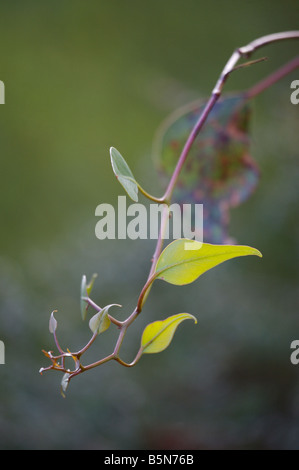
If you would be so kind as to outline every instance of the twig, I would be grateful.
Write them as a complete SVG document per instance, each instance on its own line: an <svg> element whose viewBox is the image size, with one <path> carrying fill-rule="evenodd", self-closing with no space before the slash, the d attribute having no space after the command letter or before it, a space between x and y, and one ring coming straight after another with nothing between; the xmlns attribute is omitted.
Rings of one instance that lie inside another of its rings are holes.
<svg viewBox="0 0 299 470"><path fill-rule="evenodd" d="M40 370L41 373L46 370L53 369L62 371L69 374L68 381L73 377L107 362L113 360L127 367L131 367L136 364L140 358L143 350L140 348L135 358L131 363L127 363L119 358L119 352L128 328L138 316L141 311L152 284L154 280L157 276L156 269L157 262L163 247L164 232L169 215L169 207L173 191L181 171L189 153L191 147L207 119L210 113L220 96L224 85L230 74L235 70L261 62L264 58L246 62L240 65L236 65L240 58L249 58L251 54L260 48L272 43L279 41L299 38L299 31L291 31L268 35L257 39L245 46L235 50L223 69L218 79L210 97L205 107L192 130L184 146L163 197L158 199L150 195L139 186L140 191L147 197L156 202L163 203L162 219L158 239L152 260L152 264L146 281L141 290L136 308L125 321L121 322L117 320L108 314L109 319L120 328L119 334L117 339L113 353L91 364L84 366L80 363L80 358L85 351L89 348L96 338L97 333L93 333L92 337L84 347L76 353L64 352L58 343L55 331L54 332L54 339L58 349L61 354L58 356L53 356L51 352L44 351L45 355L52 361L52 366ZM255 96L276 82L299 66L299 56L294 59L247 91L244 95L248 98ZM74 359L76 368L73 372L65 369L65 358L70 356ZM84 300L99 313L102 309L87 296ZM58 358L63 362L60 366L57 362Z"/></svg>
<svg viewBox="0 0 299 470"><path fill-rule="evenodd" d="M287 63L264 79L259 82L247 91L246 91L245 95L248 100L256 96L274 84L297 68L299 67L299 55L292 60Z"/></svg>

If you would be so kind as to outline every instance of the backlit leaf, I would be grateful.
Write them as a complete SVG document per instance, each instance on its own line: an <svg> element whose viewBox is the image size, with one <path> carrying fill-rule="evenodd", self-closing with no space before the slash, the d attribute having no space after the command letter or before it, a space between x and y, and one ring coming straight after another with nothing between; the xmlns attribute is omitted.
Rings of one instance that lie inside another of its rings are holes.
<svg viewBox="0 0 299 470"><path fill-rule="evenodd" d="M61 381L61 394L65 399L65 393L69 384L69 381L70 373L65 373Z"/></svg>
<svg viewBox="0 0 299 470"><path fill-rule="evenodd" d="M158 321L151 323L147 325L143 333L141 341L141 347L144 353L157 353L163 351L169 345L178 326L181 322L187 319L193 319L196 324L197 322L195 317L187 313L181 313L176 315L169 317L163 321Z"/></svg>
<svg viewBox="0 0 299 470"><path fill-rule="evenodd" d="M117 304L110 304L99 311L92 317L91 318L89 322L89 326L92 332L98 334L103 332L108 329L111 323L111 322L108 316L108 312L111 306L121 306Z"/></svg>
<svg viewBox="0 0 299 470"><path fill-rule="evenodd" d="M156 267L157 279L161 279L171 284L180 285L188 284L197 279L200 275L219 264L225 261L236 257L252 255L262 256L260 252L254 248L248 246L228 245L213 245L198 242L194 240L178 239L171 243L164 249L159 258ZM186 243L193 245L193 249L190 251L190 245L186 251Z"/></svg>
<svg viewBox="0 0 299 470"><path fill-rule="evenodd" d="M80 300L80 304L82 319L85 320L88 306L87 302L84 300L83 299L88 297L86 275L83 275L82 278L81 285Z"/></svg>
<svg viewBox="0 0 299 470"><path fill-rule="evenodd" d="M235 207L247 200L257 186L259 175L259 171L257 165L250 155L248 130L251 111L245 95L237 94L220 99L215 105L191 148L173 194L173 202L184 203L202 203L204 211L203 232L203 241L210 243L231 243L228 233L229 215L230 208ZM160 128L154 146L154 151L160 173L167 184L190 132L200 116L205 104L201 102L195 102L176 112L165 121Z"/></svg>
<svg viewBox="0 0 299 470"><path fill-rule="evenodd" d="M93 274L89 283L87 285L87 280L85 275L82 276L80 298L80 304L82 319L85 320L88 307L88 304L86 300L83 300L89 297L94 284L95 279L97 278L97 274Z"/></svg>
<svg viewBox="0 0 299 470"><path fill-rule="evenodd" d="M134 177L129 167L124 159L117 149L111 146L110 150L110 154L112 167L115 175L118 180L132 200L136 202L138 201L138 186Z"/></svg>
<svg viewBox="0 0 299 470"><path fill-rule="evenodd" d="M57 321L54 316L54 312L57 312L57 310L54 310L51 314L49 322L49 329L50 333L54 334L55 330L56 332L57 325Z"/></svg>
<svg viewBox="0 0 299 470"><path fill-rule="evenodd" d="M94 273L91 278L90 282L86 285L86 289L88 296L90 296L92 288L93 288L94 282L97 277L97 275L98 274Z"/></svg>

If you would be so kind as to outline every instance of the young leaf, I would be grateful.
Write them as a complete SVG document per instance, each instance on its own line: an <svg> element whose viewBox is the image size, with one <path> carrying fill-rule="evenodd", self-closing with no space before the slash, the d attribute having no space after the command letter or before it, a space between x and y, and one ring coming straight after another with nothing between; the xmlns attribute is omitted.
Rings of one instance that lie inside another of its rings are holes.
<svg viewBox="0 0 299 470"><path fill-rule="evenodd" d="M95 273L94 273L91 278L90 282L86 285L86 289L88 296L89 296L93 287L95 279L96 279L98 275Z"/></svg>
<svg viewBox="0 0 299 470"><path fill-rule="evenodd" d="M115 175L118 180L132 200L136 202L138 201L138 186L136 181L129 167L124 159L117 149L111 146L110 150L110 154L112 167Z"/></svg>
<svg viewBox="0 0 299 470"><path fill-rule="evenodd" d="M120 305L116 304L110 304L99 311L91 318L89 322L89 326L92 332L98 334L103 332L109 328L111 322L108 316L108 312L111 306L117 306L121 307Z"/></svg>
<svg viewBox="0 0 299 470"><path fill-rule="evenodd" d="M69 384L69 378L70 374L69 373L65 373L61 381L61 394L65 399L65 393Z"/></svg>
<svg viewBox="0 0 299 470"><path fill-rule="evenodd" d="M177 285L183 285L188 284L197 279L200 275L219 264L227 260L237 257L251 255L255 255L262 257L261 253L256 249L248 246L228 245L213 245L198 242L194 240L178 239L168 245L161 254L156 265L156 279L162 279L169 283ZM185 249L185 243L194 244L194 249Z"/></svg>
<svg viewBox="0 0 299 470"><path fill-rule="evenodd" d="M55 330L56 332L57 325L57 321L54 316L54 312L57 312L57 310L54 310L51 314L49 322L49 329L50 333L54 334Z"/></svg>
<svg viewBox="0 0 299 470"><path fill-rule="evenodd" d="M89 283L87 285L87 280L85 275L82 276L81 287L80 300L80 304L82 319L85 320L88 306L88 303L83 299L89 297L90 294L95 280L97 276L97 274L93 274L91 279Z"/></svg>
<svg viewBox="0 0 299 470"><path fill-rule="evenodd" d="M141 341L141 345L142 353L157 353L163 351L169 345L178 326L181 322L187 319L193 319L196 324L197 322L195 317L187 313L181 313L176 315L169 317L163 321L158 321L151 323L147 325L143 333Z"/></svg>
<svg viewBox="0 0 299 470"><path fill-rule="evenodd" d="M86 317L87 309L88 305L85 300L82 299L88 297L86 275L84 275L83 274L81 283L80 300L80 305L82 318L84 321Z"/></svg>

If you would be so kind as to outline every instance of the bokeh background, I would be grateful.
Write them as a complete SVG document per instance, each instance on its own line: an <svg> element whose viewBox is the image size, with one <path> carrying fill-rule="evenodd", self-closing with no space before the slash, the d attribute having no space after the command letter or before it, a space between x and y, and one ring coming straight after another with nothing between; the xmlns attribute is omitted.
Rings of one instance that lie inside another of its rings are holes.
<svg viewBox="0 0 299 470"><path fill-rule="evenodd" d="M39 376L39 368L48 364L41 351L54 348L48 326L50 312L57 308L58 334L63 346L78 350L89 338L88 324L80 321L79 292L82 274L98 273L93 299L101 305L121 303L120 320L131 312L148 272L154 242L146 241L98 241L94 235L96 206L103 202L114 204L123 192L111 171L108 148L113 145L125 156L135 175L146 188L162 193L152 162L151 151L153 137L162 120L178 107L194 99L208 96L233 49L265 34L297 28L298 6L294 0L254 0L247 2L186 0L110 1L47 0L0 2L0 78L5 84L6 104L0 107L1 178L0 339L5 342L6 364L0 366L0 449L286 449L299 447L299 368L290 363L290 341L299 338L298 266L299 246L298 138L299 108L290 103L290 82L298 78L298 70L255 99L252 126L252 153L261 168L261 184L251 199L232 213L230 232L240 243L252 245L262 251L263 259L252 257L230 261L205 274L195 283L181 288L158 282L154 286L143 313L130 329L123 346L123 359L132 360L139 344L141 332L147 323L186 310L199 318L196 327L189 321L180 326L170 347L161 354L144 356L135 368L127 369L111 362L72 381L64 400L59 393L60 374L52 372ZM269 46L254 56L268 55L268 61L232 74L225 91L246 89L298 53L297 41ZM110 329L99 338L88 355L92 361L109 352L116 333Z"/></svg>

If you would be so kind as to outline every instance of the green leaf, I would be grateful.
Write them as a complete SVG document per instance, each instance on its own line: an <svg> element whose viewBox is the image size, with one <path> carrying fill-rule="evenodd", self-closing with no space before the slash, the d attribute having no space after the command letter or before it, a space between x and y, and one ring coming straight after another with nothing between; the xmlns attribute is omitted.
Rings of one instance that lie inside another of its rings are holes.
<svg viewBox="0 0 299 470"><path fill-rule="evenodd" d="M94 273L91 278L91 279L87 286L86 284L86 289L88 296L89 296L93 287L95 279L96 279L98 275L95 273Z"/></svg>
<svg viewBox="0 0 299 470"><path fill-rule="evenodd" d="M115 175L118 180L132 200L136 202L138 201L138 186L136 181L129 167L124 159L117 149L111 146L110 150L110 154L112 167Z"/></svg>
<svg viewBox="0 0 299 470"><path fill-rule="evenodd" d="M89 283L87 285L87 280L85 275L82 276L81 287L81 291L80 304L82 319L85 320L88 306L88 303L83 299L89 297L90 294L94 284L95 279L97 278L97 274L93 274Z"/></svg>
<svg viewBox="0 0 299 470"><path fill-rule="evenodd" d="M57 310L54 310L51 314L49 322L49 328L50 334L51 332L53 335L56 330L57 326L57 322L54 316L54 312L57 312Z"/></svg>
<svg viewBox="0 0 299 470"><path fill-rule="evenodd" d="M168 245L161 254L156 265L156 279L161 279L169 283L177 285L184 285L192 282L205 272L223 262L236 257L251 255L255 255L262 257L261 253L256 249L248 246L228 245L216 245L201 243L194 240L178 239Z"/></svg>
<svg viewBox="0 0 299 470"><path fill-rule="evenodd" d="M179 324L183 321L187 319L193 319L196 324L198 322L194 316L187 313L180 313L167 318L163 321L157 321L149 324L145 329L142 336L141 343L141 348L143 353L157 353L162 351L168 347Z"/></svg>
<svg viewBox="0 0 299 470"><path fill-rule="evenodd" d="M65 393L69 384L69 381L70 373L65 373L61 381L61 394L65 399Z"/></svg>
<svg viewBox="0 0 299 470"><path fill-rule="evenodd" d="M110 304L99 311L91 318L89 322L89 326L92 332L98 334L103 332L109 328L111 322L108 316L108 312L111 306L117 306L121 307L120 305L116 304Z"/></svg>
<svg viewBox="0 0 299 470"><path fill-rule="evenodd" d="M81 294L80 300L80 304L82 319L85 320L87 311L88 303L87 305L86 301L82 299L88 297L86 275L83 275L82 278L81 285L81 289L80 296Z"/></svg>

